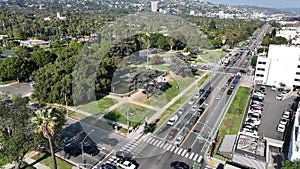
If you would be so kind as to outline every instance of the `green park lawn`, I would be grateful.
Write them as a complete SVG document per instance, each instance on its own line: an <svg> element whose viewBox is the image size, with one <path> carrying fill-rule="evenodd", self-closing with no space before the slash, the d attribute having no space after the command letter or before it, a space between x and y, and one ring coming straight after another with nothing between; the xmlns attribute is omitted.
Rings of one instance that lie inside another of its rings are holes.
<svg viewBox="0 0 300 169"><path fill-rule="evenodd" d="M89 113L94 114L98 114L104 111L115 104L117 101L113 99L105 97L99 100L88 103L83 105L77 106L77 109L88 112Z"/></svg>
<svg viewBox="0 0 300 169"><path fill-rule="evenodd" d="M214 50L203 50L203 54L200 54L200 55L205 61L210 62L216 62L221 58L227 54L227 52L223 52L222 49L216 49Z"/></svg>
<svg viewBox="0 0 300 169"><path fill-rule="evenodd" d="M127 120L126 111L131 112L133 113L128 113L128 118L130 121L130 126L136 126L143 123L147 115L148 119L149 118L155 113L155 111L133 104L127 103L125 103L123 104L114 110L104 115L105 118L121 123L127 125Z"/></svg>
<svg viewBox="0 0 300 169"><path fill-rule="evenodd" d="M47 153L39 153L39 154L33 157L31 157L35 160L37 160L42 164L51 168L52 169L53 169L53 165L51 155ZM59 159L61 158L56 157L57 167L59 169L70 169L74 166L70 164L71 163L65 162L66 161Z"/></svg>

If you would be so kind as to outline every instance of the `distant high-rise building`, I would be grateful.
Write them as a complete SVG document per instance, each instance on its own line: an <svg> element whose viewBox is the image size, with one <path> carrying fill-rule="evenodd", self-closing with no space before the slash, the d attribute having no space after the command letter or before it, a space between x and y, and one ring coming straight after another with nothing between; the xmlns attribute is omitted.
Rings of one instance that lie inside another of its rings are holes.
<svg viewBox="0 0 300 169"><path fill-rule="evenodd" d="M157 12L158 10L158 1L151 1L151 11L153 12Z"/></svg>

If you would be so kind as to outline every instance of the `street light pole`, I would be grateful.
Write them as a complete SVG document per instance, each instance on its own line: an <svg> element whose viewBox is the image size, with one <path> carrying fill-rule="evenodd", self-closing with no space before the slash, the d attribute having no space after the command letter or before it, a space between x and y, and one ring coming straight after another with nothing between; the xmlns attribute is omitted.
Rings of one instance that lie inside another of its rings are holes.
<svg viewBox="0 0 300 169"><path fill-rule="evenodd" d="M93 130L91 130L91 131L87 133L87 134L84 138L82 142L81 140L81 148L82 160L83 165L85 162L83 149L83 145L86 138L93 132L95 131Z"/></svg>

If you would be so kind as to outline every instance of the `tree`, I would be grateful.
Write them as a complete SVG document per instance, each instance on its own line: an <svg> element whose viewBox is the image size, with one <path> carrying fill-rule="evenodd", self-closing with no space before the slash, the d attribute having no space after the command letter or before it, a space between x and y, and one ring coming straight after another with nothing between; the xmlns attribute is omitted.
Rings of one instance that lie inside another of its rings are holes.
<svg viewBox="0 0 300 169"><path fill-rule="evenodd" d="M156 45L158 49L162 49L166 47L167 45L168 44L165 36L160 36L157 41L156 44Z"/></svg>
<svg viewBox="0 0 300 169"><path fill-rule="evenodd" d="M45 138L48 139L50 151L51 153L53 164L53 168L55 169L57 168L55 155L53 145L53 138L57 132L59 132L66 121L64 117L64 112L61 112L56 109L48 108L46 109L40 109L34 112L34 116L31 119L34 125L35 123L35 127L34 131L37 133L42 133Z"/></svg>
<svg viewBox="0 0 300 169"><path fill-rule="evenodd" d="M291 161L284 161L286 162L282 162L282 164L281 169L296 169L300 168L300 161L293 162Z"/></svg>
<svg viewBox="0 0 300 169"><path fill-rule="evenodd" d="M38 67L42 67L48 64L49 63L53 63L54 61L57 57L57 56L53 54L48 51L44 51L43 49L40 49L36 51L32 54L31 59Z"/></svg>
<svg viewBox="0 0 300 169"><path fill-rule="evenodd" d="M0 154L1 162L4 158L5 161L11 162L13 161L16 169L20 168L20 164L24 158L25 154L34 149L40 142L38 135L34 133L32 129L33 127L30 121L30 117L32 113L32 110L26 107L28 101L20 96L22 95L17 95L12 97L13 105L9 106L2 100L0 100L0 144L1 142ZM3 99L8 99L8 97L4 95Z"/></svg>

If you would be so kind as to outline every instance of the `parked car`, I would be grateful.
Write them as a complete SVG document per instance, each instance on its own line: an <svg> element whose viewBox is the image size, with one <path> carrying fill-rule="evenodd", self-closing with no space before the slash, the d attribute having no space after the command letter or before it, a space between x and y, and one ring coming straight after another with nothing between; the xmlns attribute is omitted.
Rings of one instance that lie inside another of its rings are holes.
<svg viewBox="0 0 300 169"><path fill-rule="evenodd" d="M271 86L271 90L274 91L276 91L277 87L276 89L276 86L272 85L274 86Z"/></svg>
<svg viewBox="0 0 300 169"><path fill-rule="evenodd" d="M126 160L124 161L120 160L119 162L118 160L117 166L123 169L135 169L138 167L130 161Z"/></svg>
<svg viewBox="0 0 300 169"><path fill-rule="evenodd" d="M258 131L258 127L257 129L256 125L252 124L246 124L242 127L246 128L256 131Z"/></svg>
<svg viewBox="0 0 300 169"><path fill-rule="evenodd" d="M283 133L285 130L285 125L280 123L279 122L277 129L277 131Z"/></svg>
<svg viewBox="0 0 300 169"><path fill-rule="evenodd" d="M204 113L205 108L203 107L199 107L197 113L198 116L202 115L203 111Z"/></svg>
<svg viewBox="0 0 300 169"><path fill-rule="evenodd" d="M203 98L203 97L199 100L198 104L200 105L204 102L206 98Z"/></svg>
<svg viewBox="0 0 300 169"><path fill-rule="evenodd" d="M265 95L260 93L254 93L253 96L257 96L263 98L265 97Z"/></svg>
<svg viewBox="0 0 300 169"><path fill-rule="evenodd" d="M242 131L242 133L247 134L253 136L258 136L258 132L254 130L246 128L243 128Z"/></svg>
<svg viewBox="0 0 300 169"><path fill-rule="evenodd" d="M172 116L167 123L167 125L171 125L171 126L175 124L179 118L178 115L177 116L176 114Z"/></svg>
<svg viewBox="0 0 300 169"><path fill-rule="evenodd" d="M251 106L250 109L253 110L261 110L262 112L263 108L262 107L256 106Z"/></svg>
<svg viewBox="0 0 300 169"><path fill-rule="evenodd" d="M261 122L259 119L255 118L249 118L247 119L246 120L246 124L252 124L258 126L262 123Z"/></svg>
<svg viewBox="0 0 300 169"><path fill-rule="evenodd" d="M96 145L85 145L84 144L83 149L84 152L93 156L97 155L100 151Z"/></svg>
<svg viewBox="0 0 300 169"><path fill-rule="evenodd" d="M167 138L168 140L172 140L178 132L178 129L172 128L174 129L170 129L172 130L168 133Z"/></svg>
<svg viewBox="0 0 300 169"><path fill-rule="evenodd" d="M131 160L133 156L132 155L130 152L126 151L117 151L116 153L116 157L119 158L126 160Z"/></svg>
<svg viewBox="0 0 300 169"><path fill-rule="evenodd" d="M252 99L253 101L257 101L262 102L264 101L264 98L262 97L257 96L253 96Z"/></svg>
<svg viewBox="0 0 300 169"><path fill-rule="evenodd" d="M282 118L279 123L285 125L288 123L288 120L284 118Z"/></svg>
<svg viewBox="0 0 300 169"><path fill-rule="evenodd" d="M189 165L185 164L187 163L176 161L175 161L171 163L170 166L171 168L178 169L190 169Z"/></svg>
<svg viewBox="0 0 300 169"><path fill-rule="evenodd" d="M264 107L264 105L262 104L253 104L252 102L251 106L260 107Z"/></svg>
<svg viewBox="0 0 300 169"><path fill-rule="evenodd" d="M283 100L284 95L280 94L278 94L275 99L278 100Z"/></svg>
<svg viewBox="0 0 300 169"><path fill-rule="evenodd" d="M4 99L4 104L6 104L8 106L13 106L13 101L9 99L5 100Z"/></svg>
<svg viewBox="0 0 300 169"><path fill-rule="evenodd" d="M189 105L193 105L195 101L194 97L193 99L192 97L188 102Z"/></svg>
<svg viewBox="0 0 300 169"><path fill-rule="evenodd" d="M282 115L282 118L289 119L290 117L290 112L288 111L284 111Z"/></svg>
<svg viewBox="0 0 300 169"><path fill-rule="evenodd" d="M180 115L184 113L186 110L186 109L182 107L182 109L181 107L178 111L178 115L179 113Z"/></svg>
<svg viewBox="0 0 300 169"><path fill-rule="evenodd" d="M184 138L184 136L181 135L177 136L177 137L174 142L175 145L180 145L182 142Z"/></svg>

